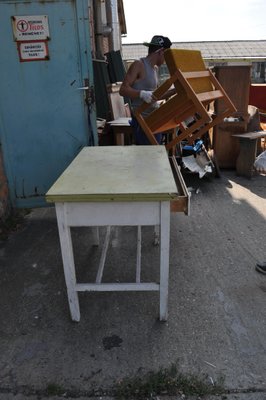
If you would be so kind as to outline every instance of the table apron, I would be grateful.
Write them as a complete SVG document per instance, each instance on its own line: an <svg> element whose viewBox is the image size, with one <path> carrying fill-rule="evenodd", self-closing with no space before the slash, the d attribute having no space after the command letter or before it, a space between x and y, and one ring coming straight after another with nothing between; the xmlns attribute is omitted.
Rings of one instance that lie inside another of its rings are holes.
<svg viewBox="0 0 266 400"><path fill-rule="evenodd" d="M144 202L115 202L111 203L107 202L64 202L55 204L57 211L63 210L64 217L64 221L67 226L96 226L117 225L121 226L154 225L160 224L161 208L161 203L168 203L158 201Z"/></svg>

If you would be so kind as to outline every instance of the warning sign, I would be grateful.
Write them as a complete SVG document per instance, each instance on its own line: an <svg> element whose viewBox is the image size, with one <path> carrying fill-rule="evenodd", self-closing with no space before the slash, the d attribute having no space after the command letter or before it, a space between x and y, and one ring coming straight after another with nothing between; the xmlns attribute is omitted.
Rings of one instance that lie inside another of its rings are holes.
<svg viewBox="0 0 266 400"><path fill-rule="evenodd" d="M26 61L30 61L47 60L49 59L47 42L45 41L39 41L41 42L33 41L30 41L26 42L21 42L17 43L18 47L19 54L20 60L21 62Z"/></svg>
<svg viewBox="0 0 266 400"><path fill-rule="evenodd" d="M48 15L42 15L40 16L12 16L12 21L13 31L14 37L16 41L39 40L48 40L49 38Z"/></svg>

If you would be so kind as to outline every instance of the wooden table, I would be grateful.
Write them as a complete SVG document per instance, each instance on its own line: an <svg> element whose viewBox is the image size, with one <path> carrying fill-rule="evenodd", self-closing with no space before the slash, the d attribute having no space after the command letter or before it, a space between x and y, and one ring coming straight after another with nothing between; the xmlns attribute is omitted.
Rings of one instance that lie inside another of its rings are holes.
<svg viewBox="0 0 266 400"><path fill-rule="evenodd" d="M169 242L170 230L170 200L177 198L177 190L166 151L164 146L100 146L84 148L48 191L46 195L47 201L55 203L64 271L71 317L75 321L80 321L80 312L78 296L79 291L160 291L160 320L166 320L168 313ZM102 283L102 277L107 248L108 234L108 228L98 271L95 283L77 283L70 227L88 226L95 227L112 225L123 226L138 226L137 249L136 282L131 283ZM160 282L141 282L141 225L158 225L160 229Z"/></svg>
<svg viewBox="0 0 266 400"><path fill-rule="evenodd" d="M253 174L254 168L254 164L256 157L257 147L257 143L258 139L266 137L266 131L258 131L239 134L235 134L231 135L238 138L240 146L239 154L236 161L236 171L237 175L246 177L251 178Z"/></svg>
<svg viewBox="0 0 266 400"><path fill-rule="evenodd" d="M118 145L124 145L125 143L125 135L129 136L130 140L128 141L132 142L132 138L133 130L131 124L130 126L131 117L120 117L116 119L108 122L113 131L115 139L115 144Z"/></svg>

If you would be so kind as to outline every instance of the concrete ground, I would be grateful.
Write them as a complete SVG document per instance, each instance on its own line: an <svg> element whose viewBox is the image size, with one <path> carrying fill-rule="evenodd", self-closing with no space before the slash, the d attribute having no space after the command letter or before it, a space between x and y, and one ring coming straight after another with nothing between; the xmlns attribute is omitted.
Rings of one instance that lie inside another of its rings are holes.
<svg viewBox="0 0 266 400"><path fill-rule="evenodd" d="M266 176L256 175L250 180L236 176L235 171L223 171L221 179L200 179L195 175L187 175L185 179L191 192L191 213L189 217L179 213L171 215L170 277L169 286L169 317L166 323L158 322L159 297L157 292L135 293L80 293L81 321L75 324L70 319L54 208L34 209L27 217L22 227L10 235L7 241L0 242L0 288L1 292L0 311L0 400L25 400L72 398L86 399L92 396L109 400L114 386L126 378L145 377L150 372L168 371L172 365L192 383L192 375L205 380L210 387L221 381L223 390L219 396L190 396L180 390L173 399L195 399L266 400L266 276L255 271L254 267L257 261L266 259ZM134 279L136 228L114 228L103 280L113 279L117 281ZM87 228L74 228L73 236L78 279L81 283L94 277L101 249L90 246L91 231ZM142 279L158 279L158 248L153 245L153 227L145 227L143 240ZM153 398L169 400L164 391Z"/></svg>

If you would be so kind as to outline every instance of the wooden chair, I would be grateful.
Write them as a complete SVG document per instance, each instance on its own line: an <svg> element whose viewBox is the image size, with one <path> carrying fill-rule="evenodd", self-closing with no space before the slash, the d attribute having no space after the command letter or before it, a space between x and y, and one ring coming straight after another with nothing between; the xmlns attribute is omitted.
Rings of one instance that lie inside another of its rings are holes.
<svg viewBox="0 0 266 400"><path fill-rule="evenodd" d="M107 85L107 89L110 108L111 116L113 120L108 122L112 129L114 133L115 143L117 145L124 145L126 141L126 143L132 143L132 128L129 122L131 119L131 113L129 105L124 103L124 99L119 93L121 82L116 83Z"/></svg>
<svg viewBox="0 0 266 400"><path fill-rule="evenodd" d="M178 126L180 133L178 136L174 133L166 145L167 150L173 149L177 144L186 138L191 144L195 139L199 138L215 125L219 123L236 111L235 107L211 71L205 67L200 51L189 50L167 49L165 52L165 60L170 73L170 78L154 91L154 95L159 99L174 85L176 92L173 96L164 102L155 110L146 117L142 114L150 105L144 102L135 112L135 116L148 138L151 144L158 144L154 134L171 130L175 132ZM223 102L219 116L210 112L210 107L214 101L219 101Z"/></svg>

